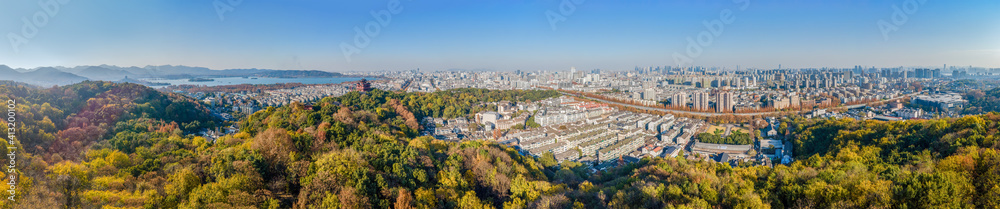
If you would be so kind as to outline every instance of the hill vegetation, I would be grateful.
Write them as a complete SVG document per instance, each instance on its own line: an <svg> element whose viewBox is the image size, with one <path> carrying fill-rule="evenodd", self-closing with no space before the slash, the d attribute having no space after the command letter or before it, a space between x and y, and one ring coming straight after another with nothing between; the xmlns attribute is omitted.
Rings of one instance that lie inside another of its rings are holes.
<svg viewBox="0 0 1000 209"><path fill-rule="evenodd" d="M19 154L18 200L1 202L5 208L106 207L141 208L711 208L1000 208L1000 146L996 139L1000 115L990 114L951 119L892 122L841 120L794 120L790 124L798 160L790 165L738 167L713 162L680 158L650 158L592 173L583 164L572 162L555 163L551 155L539 157L521 155L515 148L484 141L445 142L417 134L419 117L463 117L491 107L481 102L538 100L559 95L552 91L500 91L464 89L430 93L396 93L377 90L324 99L312 106L297 104L262 110L239 122L241 132L212 140L187 134L192 129L208 127L209 115L193 113L202 108L191 102L188 114L175 114L183 109L169 107L189 100L125 84L92 82L51 89L33 89L16 86L2 86L0 95L18 95L18 115L24 129L18 138L27 151ZM80 129L80 133L105 132L73 141L68 129ZM45 148L67 143L77 153Z"/></svg>
<svg viewBox="0 0 1000 209"><path fill-rule="evenodd" d="M1000 111L1000 88L995 88L990 90L984 91L978 89L969 91L964 94L964 98L969 101L968 102L961 111L961 113L966 114L980 114L988 112L995 112Z"/></svg>
<svg viewBox="0 0 1000 209"><path fill-rule="evenodd" d="M752 138L749 133L745 133L735 128L730 134L724 137L720 136L723 134L723 130L716 130L712 133L698 133L697 138L700 142L707 143L720 144L743 145L748 145L754 142Z"/></svg>

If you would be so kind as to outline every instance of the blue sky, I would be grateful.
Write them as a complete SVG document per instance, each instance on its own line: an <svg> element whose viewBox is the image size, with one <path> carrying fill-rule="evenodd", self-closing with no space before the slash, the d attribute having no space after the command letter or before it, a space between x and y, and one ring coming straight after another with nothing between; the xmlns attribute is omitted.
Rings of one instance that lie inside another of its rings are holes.
<svg viewBox="0 0 1000 209"><path fill-rule="evenodd" d="M851 67L857 65L882 67L964 65L1000 68L1000 0L930 1L922 3L899 25L893 24L894 6L902 8L906 1L814 0L751 0L746 10L740 10L741 3L728 0L630 1L587 0L577 4L570 0L521 1L400 0L402 10L348 61L340 43L354 44L355 28L376 20L369 12L387 10L389 0L351 1L290 0L286 1L244 0L221 18L212 1L174 0L115 1L108 0L68 1L50 16L38 3L58 0L24 1L0 0L0 63L15 67L98 65L138 66L171 64L209 67L215 69L243 68L310 69L331 71L424 69L563 70L569 68L619 70L642 66L699 66L776 68L780 63L783 67ZM718 20L722 11L730 11L734 19L696 56L687 56L688 38L696 39L701 32L709 32L702 22ZM575 5L575 9L553 28L546 16L548 11L559 14L563 2ZM25 38L23 19L45 23L33 37ZM898 28L884 36L877 23L881 19ZM674 57L675 53L690 57L690 62L678 63Z"/></svg>

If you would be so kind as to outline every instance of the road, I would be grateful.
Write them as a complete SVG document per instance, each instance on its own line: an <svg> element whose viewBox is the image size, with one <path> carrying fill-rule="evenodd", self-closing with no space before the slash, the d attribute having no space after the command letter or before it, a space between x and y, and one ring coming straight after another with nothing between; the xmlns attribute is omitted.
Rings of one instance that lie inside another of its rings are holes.
<svg viewBox="0 0 1000 209"><path fill-rule="evenodd" d="M560 91L559 92L565 95L581 97L601 102L626 106L645 110L658 111L668 112L673 113L680 113L696 115L701 116L717 116L726 115L749 116L763 115L776 114L782 112L780 111L761 112L747 113L713 113L699 112L679 110L674 110L642 106L635 105L622 103L589 97L588 96L572 94ZM907 96L911 96L919 94L920 92L913 93L897 97L891 99L883 100L861 104L852 105L844 106L839 106L837 107L855 108L867 105L868 104L887 101L902 98Z"/></svg>

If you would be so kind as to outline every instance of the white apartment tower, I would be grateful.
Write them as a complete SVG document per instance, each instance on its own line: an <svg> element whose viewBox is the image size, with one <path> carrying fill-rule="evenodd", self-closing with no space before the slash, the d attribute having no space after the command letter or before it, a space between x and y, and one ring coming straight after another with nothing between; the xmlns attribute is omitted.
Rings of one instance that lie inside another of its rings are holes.
<svg viewBox="0 0 1000 209"><path fill-rule="evenodd" d="M732 111L734 104L733 98L733 94L727 91L722 91L724 92L719 92L717 95L716 112L728 112Z"/></svg>

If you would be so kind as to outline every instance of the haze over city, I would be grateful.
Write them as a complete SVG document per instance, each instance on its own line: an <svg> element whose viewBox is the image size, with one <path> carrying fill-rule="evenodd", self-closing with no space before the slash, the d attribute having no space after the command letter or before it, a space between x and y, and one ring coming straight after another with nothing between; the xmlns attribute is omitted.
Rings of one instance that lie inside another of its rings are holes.
<svg viewBox="0 0 1000 209"><path fill-rule="evenodd" d="M122 66L177 65L199 66L214 69L259 68L298 70L346 71L479 69L508 71L519 70L565 70L572 66L582 69L626 70L639 66L701 66L733 69L737 66L764 69L785 68L934 66L950 65L994 68L1000 65L1000 1L984 0L962 1L744 1L649 1L629 2L607 1L498 1L494 2L436 1L346 1L66 1L55 10L36 1L8 1L0 10L0 32L5 38L0 44L0 63L16 68L110 64ZM699 53L689 53L689 48L704 31L714 35ZM369 40L359 48L356 28L368 31ZM691 58L689 62L678 62L675 53ZM706 24L721 20L729 23L706 28ZM365 27L372 22L378 23L377 33ZM37 29L25 31L28 24Z"/></svg>

